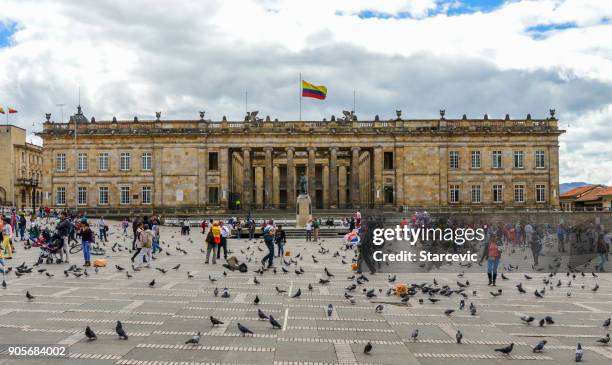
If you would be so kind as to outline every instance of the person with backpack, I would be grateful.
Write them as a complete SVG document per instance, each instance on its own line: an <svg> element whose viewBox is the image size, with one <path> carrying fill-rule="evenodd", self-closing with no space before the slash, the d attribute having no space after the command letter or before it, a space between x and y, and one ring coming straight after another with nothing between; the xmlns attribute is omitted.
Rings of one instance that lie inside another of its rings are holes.
<svg viewBox="0 0 612 365"><path fill-rule="evenodd" d="M267 225L263 228L263 235L264 241L268 250L268 254L261 259L261 264L265 266L267 260L268 264L267 268L273 268L274 248L274 239L276 231L273 224L273 220L269 220Z"/></svg>
<svg viewBox="0 0 612 365"><path fill-rule="evenodd" d="M489 281L488 285L496 286L497 271L501 257L501 249L497 243L496 237L494 234L490 239L488 244L484 245L484 247L479 264L481 264L484 259L487 259L487 273Z"/></svg>
<svg viewBox="0 0 612 365"><path fill-rule="evenodd" d="M141 265L143 265L148 268L151 268L152 262L152 256L151 249L152 251L153 234L148 224L142 224L143 229L140 233L139 238L139 242L141 246L140 255L139 254L140 260ZM146 266L145 263L145 256L146 258Z"/></svg>
<svg viewBox="0 0 612 365"><path fill-rule="evenodd" d="M140 237L144 231L144 224L141 222L137 224L137 227L134 233L135 242L134 247L135 252L134 253L131 258L131 261L134 262L136 257L141 253L142 249L142 242Z"/></svg>
<svg viewBox="0 0 612 365"><path fill-rule="evenodd" d="M88 267L91 266L90 248L90 244L94 242L94 236L87 222L81 223L80 234L82 241L82 247L84 258L84 267Z"/></svg>
<svg viewBox="0 0 612 365"><path fill-rule="evenodd" d="M218 221L213 222L205 240L207 244L207 250L206 254L205 265L209 263L210 256L212 251L212 264L216 264L216 259L218 247L221 243L221 232Z"/></svg>

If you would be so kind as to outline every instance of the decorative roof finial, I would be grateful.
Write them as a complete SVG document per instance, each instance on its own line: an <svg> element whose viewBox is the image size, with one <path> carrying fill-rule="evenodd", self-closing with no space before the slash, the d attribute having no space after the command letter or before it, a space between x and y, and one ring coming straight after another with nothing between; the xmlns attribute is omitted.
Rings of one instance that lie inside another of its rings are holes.
<svg viewBox="0 0 612 365"><path fill-rule="evenodd" d="M51 114L52 113L45 113L46 122L50 122Z"/></svg>
<svg viewBox="0 0 612 365"><path fill-rule="evenodd" d="M161 111L157 111L159 112L155 112L156 117L156 121L160 121L161 113Z"/></svg>
<svg viewBox="0 0 612 365"><path fill-rule="evenodd" d="M551 109L549 110L550 116L553 120L555 117L555 109Z"/></svg>
<svg viewBox="0 0 612 365"><path fill-rule="evenodd" d="M445 116L445 111L446 110L442 109L439 111L440 117L442 119L446 119L444 118Z"/></svg>
<svg viewBox="0 0 612 365"><path fill-rule="evenodd" d="M200 120L202 120L200 121L204 120L205 115L205 111L199 111Z"/></svg>

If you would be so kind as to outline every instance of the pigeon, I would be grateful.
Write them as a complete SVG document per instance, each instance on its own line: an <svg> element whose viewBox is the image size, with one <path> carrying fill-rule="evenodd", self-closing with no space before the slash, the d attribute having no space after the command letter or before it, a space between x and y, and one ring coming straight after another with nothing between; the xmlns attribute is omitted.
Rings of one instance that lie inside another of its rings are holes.
<svg viewBox="0 0 612 365"><path fill-rule="evenodd" d="M326 284L330 283L330 280L321 278L319 280L319 284L325 285Z"/></svg>
<svg viewBox="0 0 612 365"><path fill-rule="evenodd" d="M122 323L119 321L117 321L115 331L116 329L116 332L119 337L119 339L127 340L128 338L128 336L123 328Z"/></svg>
<svg viewBox="0 0 612 365"><path fill-rule="evenodd" d="M377 305L375 309L375 313L382 313L382 312L384 308L385 307L381 304L380 304L378 305Z"/></svg>
<svg viewBox="0 0 612 365"><path fill-rule="evenodd" d="M575 362L581 362L583 357L583 353L581 344L579 343L578 343L576 348L575 355Z"/></svg>
<svg viewBox="0 0 612 365"><path fill-rule="evenodd" d="M35 297L32 295L31 295L29 291L26 291L26 296L29 301L33 300Z"/></svg>
<svg viewBox="0 0 612 365"><path fill-rule="evenodd" d="M210 316L210 321L211 321L213 328L216 325L224 324L225 323L216 318L212 316Z"/></svg>
<svg viewBox="0 0 612 365"><path fill-rule="evenodd" d="M611 318L609 318L605 320L602 326L608 328L606 327L610 327L611 323Z"/></svg>
<svg viewBox="0 0 612 365"><path fill-rule="evenodd" d="M332 317L331 316L333 312L333 305L330 303L327 308L327 313L328 317Z"/></svg>
<svg viewBox="0 0 612 365"><path fill-rule="evenodd" d="M462 342L463 335L461 331L459 330L457 330L456 337L457 344L461 344Z"/></svg>
<svg viewBox="0 0 612 365"><path fill-rule="evenodd" d="M524 276L527 280L531 280L532 278L532 277L526 274Z"/></svg>
<svg viewBox="0 0 612 365"><path fill-rule="evenodd" d="M222 295L220 296L223 298L229 298L230 296L230 294L228 288L224 288L223 291Z"/></svg>
<svg viewBox="0 0 612 365"><path fill-rule="evenodd" d="M53 276L55 275L48 272L46 272L45 275L49 278L55 277Z"/></svg>
<svg viewBox="0 0 612 365"><path fill-rule="evenodd" d="M534 295L538 298L543 298L542 294L540 294L540 293L537 289L534 291Z"/></svg>
<svg viewBox="0 0 612 365"><path fill-rule="evenodd" d="M419 333L419 331L420 330L416 329L412 332L411 337L412 341L416 341L418 337Z"/></svg>
<svg viewBox="0 0 612 365"><path fill-rule="evenodd" d="M177 270L180 268L181 264L178 264L175 266L171 268L176 271Z"/></svg>
<svg viewBox="0 0 612 365"><path fill-rule="evenodd" d="M209 275L209 281L214 282L218 281L217 280L216 278L212 278L210 274Z"/></svg>
<svg viewBox="0 0 612 365"><path fill-rule="evenodd" d="M502 348L498 348L493 351L504 353L502 354L508 354L513 350L514 344L515 343L511 343L511 344L507 346Z"/></svg>
<svg viewBox="0 0 612 365"><path fill-rule="evenodd" d="M260 283L257 279L257 277L254 277L253 281L255 285L259 285Z"/></svg>
<svg viewBox="0 0 612 365"><path fill-rule="evenodd" d="M246 334L250 334L253 335L253 332L251 330L244 326L239 323L237 323L237 326L239 330L242 334L244 337Z"/></svg>
<svg viewBox="0 0 612 365"><path fill-rule="evenodd" d="M115 265L115 266L118 271L122 271L126 269L118 265Z"/></svg>
<svg viewBox="0 0 612 365"><path fill-rule="evenodd" d="M189 272L187 272L187 275L188 279L191 279L195 276L193 275Z"/></svg>
<svg viewBox="0 0 612 365"><path fill-rule="evenodd" d="M277 285L275 288L277 292L277 293L282 294L286 293L288 291L279 288Z"/></svg>
<svg viewBox="0 0 612 365"><path fill-rule="evenodd" d="M536 319L532 316L523 316L522 315L521 320L524 322L529 325L529 324L535 320Z"/></svg>
<svg viewBox="0 0 612 365"><path fill-rule="evenodd" d="M516 285L517 288L520 293L522 294L526 293L526 290L523 289L522 284L523 283L518 283L520 284Z"/></svg>
<svg viewBox="0 0 612 365"><path fill-rule="evenodd" d="M446 316L450 316L454 311L453 309L448 309L444 311L444 313Z"/></svg>
<svg viewBox="0 0 612 365"><path fill-rule="evenodd" d="M606 336L597 340L598 343L607 344L610 342L610 334L608 334L610 333L606 334Z"/></svg>
<svg viewBox="0 0 612 365"><path fill-rule="evenodd" d="M543 351L544 347L545 346L547 342L546 340L541 340L543 341L539 341L533 349L532 348L533 353L539 353Z"/></svg>
<svg viewBox="0 0 612 365"><path fill-rule="evenodd" d="M330 277L334 277L334 275L329 272L326 266L324 269L324 270L327 276Z"/></svg>
<svg viewBox="0 0 612 365"><path fill-rule="evenodd" d="M149 287L153 288L155 285L155 279L153 279L149 284L148 283Z"/></svg>
<svg viewBox="0 0 612 365"><path fill-rule="evenodd" d="M283 327L274 319L272 315L270 315L268 319L269 319L270 324L271 324L273 329L279 329Z"/></svg>
<svg viewBox="0 0 612 365"><path fill-rule="evenodd" d="M3 280L2 282L2 286L5 290L7 286L7 285L5 280Z"/></svg>
<svg viewBox="0 0 612 365"><path fill-rule="evenodd" d="M492 295L494 297L501 296L502 294L502 289L498 289L498 292L489 292L491 296Z"/></svg>
<svg viewBox="0 0 612 365"><path fill-rule="evenodd" d="M260 320L267 320L270 318L260 309L258 309L258 315Z"/></svg>
<svg viewBox="0 0 612 365"><path fill-rule="evenodd" d="M510 279L503 274L505 273L501 273L501 278L504 280L508 280Z"/></svg>
<svg viewBox="0 0 612 365"><path fill-rule="evenodd" d="M260 299L257 294L256 296L253 303L256 305L259 304L260 300Z"/></svg>
<svg viewBox="0 0 612 365"><path fill-rule="evenodd" d="M93 331L89 326L86 326L85 333L85 334L89 341L93 340L97 340L97 336L96 335Z"/></svg>
<svg viewBox="0 0 612 365"><path fill-rule="evenodd" d="M543 327L545 323L545 319L541 319L539 322L539 326L542 327Z"/></svg>
<svg viewBox="0 0 612 365"><path fill-rule="evenodd" d="M293 296L292 294L291 298L299 298L301 294L301 290L299 287L297 291Z"/></svg>
<svg viewBox="0 0 612 365"><path fill-rule="evenodd" d="M546 322L546 324L553 324L555 323L551 316L547 316L544 318Z"/></svg>
<svg viewBox="0 0 612 365"><path fill-rule="evenodd" d="M201 334L198 330L198 333L185 342L185 344L190 344L197 345L199 343Z"/></svg>
<svg viewBox="0 0 612 365"><path fill-rule="evenodd" d="M394 276L389 276L388 278L388 282L391 283L395 282L396 280L396 275L392 275Z"/></svg>
<svg viewBox="0 0 612 365"><path fill-rule="evenodd" d="M218 288L216 286L213 292L214 296L217 297L219 292Z"/></svg>
<svg viewBox="0 0 612 365"><path fill-rule="evenodd" d="M371 351L373 347L371 343L372 342L368 342L365 347L364 349L364 353L367 354L369 354Z"/></svg>
<svg viewBox="0 0 612 365"><path fill-rule="evenodd" d="M430 302L435 304L436 303L439 301L440 301L440 299L434 298L428 298L428 299Z"/></svg>
<svg viewBox="0 0 612 365"><path fill-rule="evenodd" d="M127 270L126 272L126 276L128 279L132 278L132 276Z"/></svg>
<svg viewBox="0 0 612 365"><path fill-rule="evenodd" d="M313 286L310 282L308 285L308 290L311 291L313 290Z"/></svg>

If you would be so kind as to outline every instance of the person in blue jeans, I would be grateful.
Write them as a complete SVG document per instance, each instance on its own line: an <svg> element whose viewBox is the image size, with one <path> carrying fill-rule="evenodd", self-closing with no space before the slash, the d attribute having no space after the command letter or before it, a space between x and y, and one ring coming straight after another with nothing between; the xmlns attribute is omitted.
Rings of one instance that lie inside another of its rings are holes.
<svg viewBox="0 0 612 365"><path fill-rule="evenodd" d="M286 234L284 230L283 231L282 226L279 225L276 231L275 236L275 242L278 247L278 257L282 257L284 254L284 246L286 243Z"/></svg>
<svg viewBox="0 0 612 365"><path fill-rule="evenodd" d="M501 254L501 248L497 244L495 235L493 235L487 245L484 245L484 247L479 264L485 259L487 259L487 273L489 281L488 285L496 286L496 280L498 267L500 262Z"/></svg>
<svg viewBox="0 0 612 365"><path fill-rule="evenodd" d="M162 249L159 243L160 238L159 225L155 224L152 227L153 238L152 243L152 253L154 254L162 251Z"/></svg>
<svg viewBox="0 0 612 365"><path fill-rule="evenodd" d="M82 265L86 267L91 266L90 249L90 245L93 241L93 233L90 228L88 222L83 222L81 225L81 229L82 249L85 263Z"/></svg>
<svg viewBox="0 0 612 365"><path fill-rule="evenodd" d="M268 262L268 268L273 267L274 249L274 245L275 229L273 225L273 221L271 219L263 230L263 236L265 244L269 251L267 255L263 257L261 262L264 266L267 260Z"/></svg>

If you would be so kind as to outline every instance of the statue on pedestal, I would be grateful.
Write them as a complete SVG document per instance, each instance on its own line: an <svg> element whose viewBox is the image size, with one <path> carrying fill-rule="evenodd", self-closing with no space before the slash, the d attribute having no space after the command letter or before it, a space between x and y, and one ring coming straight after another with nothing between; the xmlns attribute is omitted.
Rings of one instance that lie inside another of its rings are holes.
<svg viewBox="0 0 612 365"><path fill-rule="evenodd" d="M303 174L301 174L300 179L300 183L299 181L300 186L300 190L299 192L301 196L303 194L306 195L308 194L308 182L306 176Z"/></svg>

